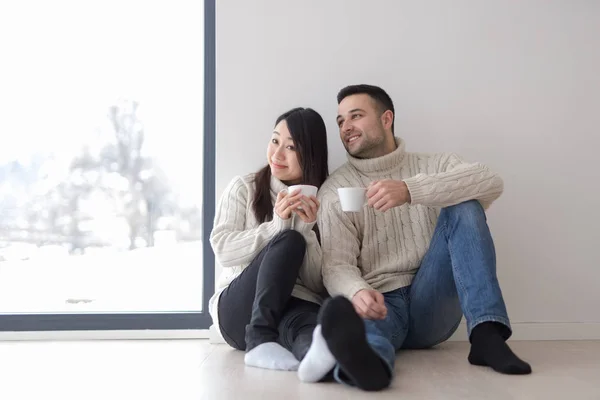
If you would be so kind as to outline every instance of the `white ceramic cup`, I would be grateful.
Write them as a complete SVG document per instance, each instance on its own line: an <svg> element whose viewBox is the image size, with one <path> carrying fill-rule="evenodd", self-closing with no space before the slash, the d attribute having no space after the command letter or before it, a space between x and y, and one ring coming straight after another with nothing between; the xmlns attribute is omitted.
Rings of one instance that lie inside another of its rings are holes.
<svg viewBox="0 0 600 400"><path fill-rule="evenodd" d="M314 196L316 197L318 189L314 186L310 185L294 185L289 187L288 188L288 193L291 193L298 189L300 189L300 193L307 197ZM298 209L303 209L299 205Z"/></svg>
<svg viewBox="0 0 600 400"><path fill-rule="evenodd" d="M318 191L317 187L310 185L293 185L288 188L288 193L291 193L300 188L300 192L304 195L308 197L312 196L316 196Z"/></svg>
<svg viewBox="0 0 600 400"><path fill-rule="evenodd" d="M344 188L338 188L338 193L342 210L346 212L357 212L361 211L363 207L366 203L366 195L367 189L358 187L348 187Z"/></svg>

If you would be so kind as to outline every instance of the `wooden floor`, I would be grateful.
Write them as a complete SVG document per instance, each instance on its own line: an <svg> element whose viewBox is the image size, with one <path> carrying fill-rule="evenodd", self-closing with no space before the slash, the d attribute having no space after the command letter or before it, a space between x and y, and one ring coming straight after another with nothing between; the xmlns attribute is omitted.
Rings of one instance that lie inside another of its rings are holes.
<svg viewBox="0 0 600 400"><path fill-rule="evenodd" d="M449 342L433 350L404 352L399 354L396 365L396 376L392 387L385 391L370 395L335 383L319 384L306 384L299 382L294 372L278 372L245 367L243 363L243 353L232 350L225 345L211 345L205 340L137 341L28 342L0 342L0 398L8 400L33 399L81 400L94 399L163 399L167 400L202 399L230 399L285 400L302 399L319 400L376 398L401 400L422 399L466 400L471 399L562 399L567 400L600 399L600 342L511 342L513 349L533 365L534 373L529 376L504 376L485 368L470 366L466 360L469 344L462 342Z"/></svg>

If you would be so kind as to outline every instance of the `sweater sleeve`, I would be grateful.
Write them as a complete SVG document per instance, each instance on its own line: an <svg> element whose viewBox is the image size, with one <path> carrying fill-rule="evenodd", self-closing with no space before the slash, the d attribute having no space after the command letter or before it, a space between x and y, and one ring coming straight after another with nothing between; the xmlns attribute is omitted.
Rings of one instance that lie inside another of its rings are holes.
<svg viewBox="0 0 600 400"><path fill-rule="evenodd" d="M302 234L306 241L306 252L303 264L300 269L299 276L302 282L308 289L317 294L324 292L322 273L322 249L316 234L313 228L316 222L312 223L305 223L302 219L295 215L294 230L295 230Z"/></svg>
<svg viewBox="0 0 600 400"><path fill-rule="evenodd" d="M503 193L503 180L498 174L491 171L484 165L480 163L467 163L457 155L452 153L434 155L428 162L435 164L435 172L431 174L425 174L421 173L405 180L407 186L411 196L411 204L417 204L434 207L446 207L454 205L470 200L479 200L485 210Z"/></svg>
<svg viewBox="0 0 600 400"><path fill-rule="evenodd" d="M321 206L319 211L318 224L320 229L323 257L323 284L331 296L342 295L350 299L361 289L373 289L362 276L361 271L357 265L357 260L360 254L360 248L359 233L348 215L342 211L337 196L333 191L327 191L320 199Z"/></svg>
<svg viewBox="0 0 600 400"><path fill-rule="evenodd" d="M283 221L275 212L272 221L262 223L257 228L246 229L246 219L247 209L251 203L248 198L248 189L241 178L237 176L228 186L224 192L217 206L213 229L210 236L210 241L216 258L220 265L226 268L250 263L275 235L283 230L291 228L291 218Z"/></svg>

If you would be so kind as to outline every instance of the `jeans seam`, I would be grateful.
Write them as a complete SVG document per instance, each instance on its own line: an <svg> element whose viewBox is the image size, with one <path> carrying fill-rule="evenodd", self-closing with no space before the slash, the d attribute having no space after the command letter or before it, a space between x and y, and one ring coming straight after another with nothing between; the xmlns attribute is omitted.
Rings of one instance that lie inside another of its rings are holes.
<svg viewBox="0 0 600 400"><path fill-rule="evenodd" d="M221 317L220 315L221 307L217 306L217 314L219 329L226 343L237 350L241 350L245 349L245 344L244 342L244 347L240 346L238 342L235 340L227 333L225 329L221 323ZM219 294L219 297L217 301L219 302L226 290L225 290Z"/></svg>
<svg viewBox="0 0 600 400"><path fill-rule="evenodd" d="M452 275L455 281L457 288L457 294L459 297L459 303L461 304L461 308L464 312L465 307L463 307L460 297L460 293L463 293L464 296L466 296L466 291L463 283L459 277L454 274L453 252L450 246L448 244L448 251L450 255L450 262L452 271ZM443 228L447 243L449 242L448 234L447 221L445 220L442 226ZM465 315L466 319L470 320L472 316L470 312L469 315Z"/></svg>
<svg viewBox="0 0 600 400"><path fill-rule="evenodd" d="M239 343L230 336L222 326L223 325L219 324L219 327L223 337L228 344L229 345L237 350L243 350L245 346L243 347L239 345Z"/></svg>
<svg viewBox="0 0 600 400"><path fill-rule="evenodd" d="M438 340L434 341L436 343L432 345L432 347L436 345L444 342L449 339L452 335L457 329L460 324L461 320L462 319L459 319L454 326L450 329L443 335Z"/></svg>

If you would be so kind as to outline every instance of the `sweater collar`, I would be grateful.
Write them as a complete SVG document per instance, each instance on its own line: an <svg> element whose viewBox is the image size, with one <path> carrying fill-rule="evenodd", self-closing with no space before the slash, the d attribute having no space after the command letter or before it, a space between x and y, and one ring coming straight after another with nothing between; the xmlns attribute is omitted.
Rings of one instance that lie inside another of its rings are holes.
<svg viewBox="0 0 600 400"><path fill-rule="evenodd" d="M277 178L272 175L271 176L270 185L271 189L274 193L276 195L280 192L288 189L288 186Z"/></svg>
<svg viewBox="0 0 600 400"><path fill-rule="evenodd" d="M405 143L401 138L395 137L397 148L392 152L386 155L377 158L363 159L355 158L348 154L347 157L350 164L360 172L366 175L385 173L390 172L400 166L404 158L405 152Z"/></svg>

